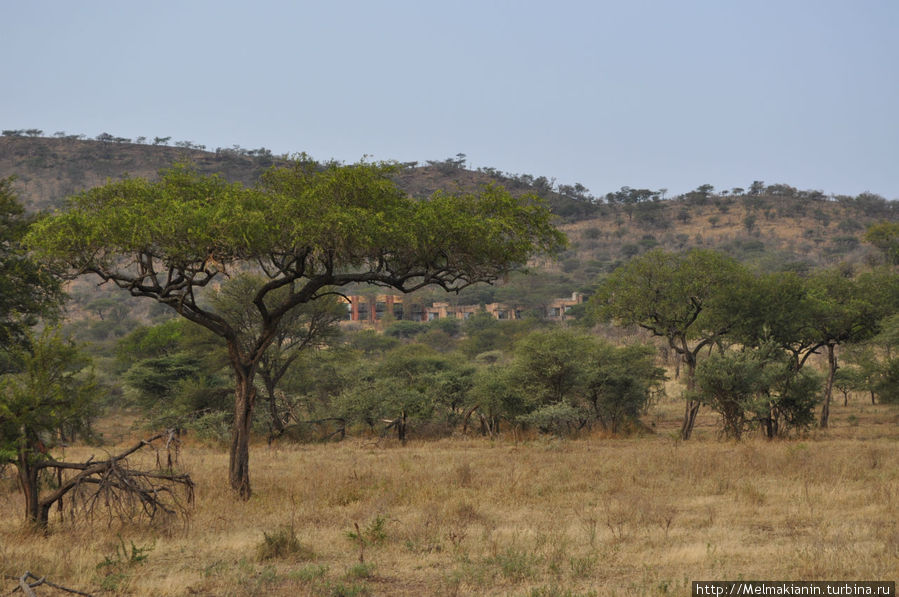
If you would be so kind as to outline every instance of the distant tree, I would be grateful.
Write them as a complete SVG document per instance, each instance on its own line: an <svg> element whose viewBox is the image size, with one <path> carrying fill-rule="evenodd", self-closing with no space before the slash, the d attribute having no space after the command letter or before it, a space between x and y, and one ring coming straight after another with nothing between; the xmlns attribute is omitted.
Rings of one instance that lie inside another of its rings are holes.
<svg viewBox="0 0 899 597"><path fill-rule="evenodd" d="M7 129L2 131L2 135L5 136L18 137L23 135L25 131L21 129Z"/></svg>
<svg viewBox="0 0 899 597"><path fill-rule="evenodd" d="M37 222L30 235L30 243L45 260L67 266L72 274L93 273L133 294L155 299L225 340L235 380L235 407L229 475L231 486L245 499L249 498L249 439L251 418L256 399L255 381L263 355L275 339L281 322L294 308L332 294L333 288L358 283L391 287L404 293L434 285L452 293L477 282L494 282L539 252L558 252L565 237L553 227L548 209L532 198L515 198L500 188L488 187L479 194L437 194L424 201L410 198L391 180L395 167L374 164L332 165L325 167L303 158L286 167L269 170L259 188L251 190L179 166L164 173L158 183L136 178L107 184L72 198L67 211ZM201 297L203 289L232 269L254 265L267 281L256 290L253 301L260 322L251 341Z"/></svg>
<svg viewBox="0 0 899 597"><path fill-rule="evenodd" d="M653 250L617 269L605 280L591 300L591 304L601 318L611 318L625 325L637 325L667 340L669 347L677 353L687 367L687 388L685 412L681 432L682 439L690 439L700 403L692 394L695 373L699 352L715 342L733 327L740 315L729 308L729 295L738 292L748 278L746 270L732 259L714 251L694 249L683 253L667 253L660 250Z"/></svg>
<svg viewBox="0 0 899 597"><path fill-rule="evenodd" d="M159 136L155 137L154 136L153 145L168 145L168 144L172 137L171 136L163 137L157 137Z"/></svg>
<svg viewBox="0 0 899 597"><path fill-rule="evenodd" d="M765 190L765 185L763 181L757 180L752 182L749 188L748 194L751 196L758 196L762 194Z"/></svg>
<svg viewBox="0 0 899 597"><path fill-rule="evenodd" d="M373 431L379 423L387 423L387 429L394 429L400 441L405 442L410 425L444 419L465 401L460 394L467 390L467 386L459 387L455 382L473 373L462 362L420 345L407 344L398 347L386 354L375 364L361 364L354 376L357 381L338 397L338 408L341 416L351 421L366 423Z"/></svg>
<svg viewBox="0 0 899 597"><path fill-rule="evenodd" d="M806 278L791 272L781 272L759 277L733 298L733 308L742 314L732 331L733 337L744 345L757 347L772 342L789 354L789 368L798 374L810 357L825 349L827 356L827 376L825 384L820 425L826 428L829 416L829 407L835 377L838 367L836 347L857 343L869 338L877 332L879 321L897 308L896 302L899 291L897 277L888 272L871 272L854 279L837 269L818 271Z"/></svg>
<svg viewBox="0 0 899 597"><path fill-rule="evenodd" d="M748 233L750 233L755 229L757 220L756 216L752 215L747 215L743 220L744 227Z"/></svg>
<svg viewBox="0 0 899 597"><path fill-rule="evenodd" d="M899 222L891 222L885 221L870 225L864 236L864 240L880 250L887 262L892 265L899 265Z"/></svg>
<svg viewBox="0 0 899 597"><path fill-rule="evenodd" d="M793 370L777 346L769 344L757 349L745 348L739 351L723 351L711 355L697 367L695 393L698 399L722 416L724 435L738 440L749 426L761 425L769 440L792 430L803 430L812 425L821 382L816 375Z"/></svg>
<svg viewBox="0 0 899 597"><path fill-rule="evenodd" d="M543 431L561 432L572 431L597 423L604 429L615 433L624 431L636 425L655 388L664 378L664 371L654 366L654 350L647 346L615 347L586 334L557 329L533 332L517 344L507 380L527 401L519 406L526 412L518 416L519 420L535 425Z"/></svg>
<svg viewBox="0 0 899 597"><path fill-rule="evenodd" d="M148 139L144 136L138 136L135 140L136 143L139 144L145 144L147 140Z"/></svg>
<svg viewBox="0 0 899 597"><path fill-rule="evenodd" d="M661 391L661 384L666 378L664 370L655 366L655 349L650 345L633 345L618 347L596 340L593 349L585 358L586 401L602 428L613 433L618 433L633 428L653 397Z"/></svg>
<svg viewBox="0 0 899 597"><path fill-rule="evenodd" d="M828 426L831 399L834 381L838 367L836 346L861 342L874 336L878 332L880 320L892 310L890 303L895 303L895 296L882 302L876 300L877 294L887 288L899 293L894 277L866 275L856 280L847 277L837 270L823 270L815 273L808 281L810 309L807 318L810 334L827 351L828 371L819 423L822 428Z"/></svg>
<svg viewBox="0 0 899 597"><path fill-rule="evenodd" d="M42 135L44 130L33 128L32 129L28 129L24 131L27 136L32 137L38 137Z"/></svg>

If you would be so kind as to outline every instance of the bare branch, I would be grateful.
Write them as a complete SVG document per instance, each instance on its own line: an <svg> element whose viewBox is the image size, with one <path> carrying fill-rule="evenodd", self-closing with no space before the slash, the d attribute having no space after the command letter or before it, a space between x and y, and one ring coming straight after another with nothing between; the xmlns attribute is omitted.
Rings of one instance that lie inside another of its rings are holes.
<svg viewBox="0 0 899 597"><path fill-rule="evenodd" d="M10 577L18 581L19 585L9 594L12 595L21 590L27 597L37 597L36 592L32 589L42 585L46 585L55 589L82 596L91 597L91 593L87 593L50 582L46 577L38 577L27 570L20 578ZM29 582L29 579L34 579L35 582Z"/></svg>

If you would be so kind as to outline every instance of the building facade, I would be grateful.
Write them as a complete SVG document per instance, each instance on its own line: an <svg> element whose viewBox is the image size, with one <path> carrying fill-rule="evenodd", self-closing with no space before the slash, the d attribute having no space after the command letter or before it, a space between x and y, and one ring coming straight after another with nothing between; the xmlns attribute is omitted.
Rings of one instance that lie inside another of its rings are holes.
<svg viewBox="0 0 899 597"><path fill-rule="evenodd" d="M464 320L479 312L485 312L498 320L515 320L523 318L523 311L521 307L500 303L494 303L483 305L452 305L447 302L435 301L428 305L405 295L349 295L343 299L346 305L346 314L343 321L376 326L379 322L402 320L424 322L447 318ZM570 298L555 299L547 305L544 315L547 319L564 320L568 311L572 306L583 303L583 294L575 292Z"/></svg>

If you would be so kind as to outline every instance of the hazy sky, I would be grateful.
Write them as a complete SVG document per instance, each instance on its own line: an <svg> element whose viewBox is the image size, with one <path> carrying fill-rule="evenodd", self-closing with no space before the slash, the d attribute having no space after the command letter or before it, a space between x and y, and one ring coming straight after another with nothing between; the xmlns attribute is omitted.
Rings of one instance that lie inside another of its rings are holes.
<svg viewBox="0 0 899 597"><path fill-rule="evenodd" d="M168 136L212 147L268 147L276 153L306 151L317 159L426 161L466 153L470 165L545 176L570 184L580 181L598 195L625 185L682 192L708 182L717 188L746 187L755 179L845 195L869 191L899 200L899 0L751 0L489 1L189 1L6 1L0 2L4 24L0 39L0 127L122 136Z"/></svg>

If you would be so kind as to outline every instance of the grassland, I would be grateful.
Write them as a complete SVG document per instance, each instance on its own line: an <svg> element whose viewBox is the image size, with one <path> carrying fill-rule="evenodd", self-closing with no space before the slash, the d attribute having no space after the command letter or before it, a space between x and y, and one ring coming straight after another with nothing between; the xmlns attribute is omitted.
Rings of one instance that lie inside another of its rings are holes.
<svg viewBox="0 0 899 597"><path fill-rule="evenodd" d="M680 403L673 399L656 406L647 418L656 433L634 438L585 437L577 439L510 436L495 440L465 437L400 444L361 438L328 445L256 445L250 455L255 496L243 504L226 491L227 451L187 441L181 461L197 482L196 506L191 521L146 528L99 519L90 524L53 523L46 538L23 527L21 498L8 471L0 483L0 593L7 594L16 584L8 578L29 570L64 585L99 594L172 595L485 595L544 596L689 594L689 581L712 579L896 579L899 573L899 409L867 404L860 398L834 407L832 428L799 439L770 442L752 438L737 444L716 439L714 415L705 413L691 442L675 441ZM68 448L67 458L103 452L97 448Z"/></svg>

